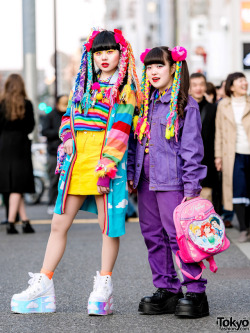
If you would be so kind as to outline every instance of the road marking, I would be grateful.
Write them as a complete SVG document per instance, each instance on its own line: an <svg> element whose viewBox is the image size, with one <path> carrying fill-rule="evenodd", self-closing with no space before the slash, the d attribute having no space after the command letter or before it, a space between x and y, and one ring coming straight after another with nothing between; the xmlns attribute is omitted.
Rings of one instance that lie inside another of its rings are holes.
<svg viewBox="0 0 250 333"><path fill-rule="evenodd" d="M98 223L98 219L77 219L72 223L77 224L87 224ZM51 224L51 220L50 219L48 220L32 220L29 222L33 225L46 224ZM137 218L130 218L129 217L128 222L133 223L139 222L139 219ZM23 224L20 222L16 224L19 225Z"/></svg>

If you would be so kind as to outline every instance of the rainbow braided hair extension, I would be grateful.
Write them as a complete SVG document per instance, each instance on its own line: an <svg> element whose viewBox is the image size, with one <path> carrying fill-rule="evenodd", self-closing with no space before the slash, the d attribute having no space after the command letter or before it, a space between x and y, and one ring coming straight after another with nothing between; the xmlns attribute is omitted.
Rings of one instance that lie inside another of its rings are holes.
<svg viewBox="0 0 250 333"><path fill-rule="evenodd" d="M143 71L141 87L142 92L144 96L144 100L142 104L141 103L140 113L136 127L134 124L135 130L135 135L137 135L139 143L143 143L141 141L145 135L150 139L150 126L147 119L148 117L149 103L150 83L148 78L146 74L146 69L144 64L143 67Z"/></svg>
<svg viewBox="0 0 250 333"><path fill-rule="evenodd" d="M172 87L170 105L170 110L166 117L167 121L166 131L165 135L166 139L170 139L170 138L175 136L176 142L177 140L177 136L179 127L178 106L177 107L178 96L180 88L180 84L182 65L182 61L186 60L187 54L187 50L184 48L180 46L175 46L171 51L171 55L173 59L176 63L176 69L173 83Z"/></svg>
<svg viewBox="0 0 250 333"><path fill-rule="evenodd" d="M82 109L84 109L84 115L86 115L87 114L89 109L91 106L91 94L90 92L93 79L92 64L92 53L90 50L87 55L87 82L86 91L81 102Z"/></svg>
<svg viewBox="0 0 250 333"><path fill-rule="evenodd" d="M176 69L173 83L172 87L170 105L170 110L166 117L167 121L166 131L165 135L166 139L170 139L170 138L175 136L175 137L177 141L177 135L179 127L178 106L177 107L178 96L180 88L180 83L181 73L182 63L183 62L180 61L176 62Z"/></svg>
<svg viewBox="0 0 250 333"><path fill-rule="evenodd" d="M122 46L122 53L119 67L119 71L118 78L114 86L110 89L106 91L106 97L110 98L110 103L111 107L116 103L118 95L119 95L119 88L122 83L124 78L126 74L128 61L128 50L126 46Z"/></svg>
<svg viewBox="0 0 250 333"><path fill-rule="evenodd" d="M131 90L131 86L133 82L133 78L135 82L136 92L137 106L140 107L142 102L142 94L141 92L139 80L136 72L135 59L134 57L132 48L130 43L128 42L127 41L128 48L127 46L128 52L128 78L127 83L124 87L121 94L120 99L120 100L125 101L126 101L128 97Z"/></svg>
<svg viewBox="0 0 250 333"><path fill-rule="evenodd" d="M82 102L81 101L83 97L85 79L87 63L87 53L85 45L83 45L83 51L82 55L81 60L79 71L76 78L75 84L75 88L73 97L72 101L76 103Z"/></svg>
<svg viewBox="0 0 250 333"><path fill-rule="evenodd" d="M173 83L172 87L170 105L170 110L166 117L167 121L166 131L165 135L166 139L170 139L170 138L175 136L177 141L177 137L179 126L178 108L177 104L180 87L181 72L182 66L182 61L186 60L187 53L186 49L180 46L175 46L171 51L171 55L173 59L176 63L176 69ZM147 119L148 117L149 102L150 84L146 74L146 69L144 64L143 69L143 73L141 87L142 92L144 95L144 102L141 107L138 122L134 125L135 131L135 135L137 135L139 143L145 135L150 139L150 127ZM146 49L141 55L140 59L143 63L146 56L150 49Z"/></svg>

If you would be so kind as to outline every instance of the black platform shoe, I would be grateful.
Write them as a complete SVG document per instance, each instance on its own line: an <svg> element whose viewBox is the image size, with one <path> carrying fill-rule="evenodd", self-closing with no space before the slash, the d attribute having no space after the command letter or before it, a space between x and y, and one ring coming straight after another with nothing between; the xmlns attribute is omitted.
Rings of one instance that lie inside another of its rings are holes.
<svg viewBox="0 0 250 333"><path fill-rule="evenodd" d="M190 317L194 318L197 317L201 317L208 316L209 314L209 307L206 294L205 293L199 293L187 292L184 298L180 299L176 307L176 310L175 315L177 316Z"/></svg>
<svg viewBox="0 0 250 333"><path fill-rule="evenodd" d="M25 221L22 221L22 223L23 225L22 224L23 233L34 233L35 231L30 224L29 220Z"/></svg>
<svg viewBox="0 0 250 333"><path fill-rule="evenodd" d="M16 224L12 223L8 222L6 230L7 234L17 234L20 233L16 230L15 225Z"/></svg>
<svg viewBox="0 0 250 333"><path fill-rule="evenodd" d="M163 288L158 288L156 292L151 296L146 296L142 298L140 304L139 302L139 307L138 311L143 314L155 315L160 314L170 314L175 313L176 306L178 302L179 299L183 297L182 293L175 294L175 293L170 292Z"/></svg>

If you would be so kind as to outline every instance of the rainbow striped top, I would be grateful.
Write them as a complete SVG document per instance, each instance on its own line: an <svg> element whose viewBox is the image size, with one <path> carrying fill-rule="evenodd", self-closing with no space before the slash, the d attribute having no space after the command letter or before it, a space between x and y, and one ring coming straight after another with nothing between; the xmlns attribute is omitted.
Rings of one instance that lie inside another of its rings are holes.
<svg viewBox="0 0 250 333"><path fill-rule="evenodd" d="M78 131L101 131L106 129L107 122L108 118L110 104L108 99L103 98L101 101L96 100L94 107L89 109L87 115L83 115L85 114L80 111L80 104L78 107L75 111L74 126L75 130ZM104 93L105 95L105 92L108 88L112 87L112 84L107 83L99 81L99 82L101 89Z"/></svg>

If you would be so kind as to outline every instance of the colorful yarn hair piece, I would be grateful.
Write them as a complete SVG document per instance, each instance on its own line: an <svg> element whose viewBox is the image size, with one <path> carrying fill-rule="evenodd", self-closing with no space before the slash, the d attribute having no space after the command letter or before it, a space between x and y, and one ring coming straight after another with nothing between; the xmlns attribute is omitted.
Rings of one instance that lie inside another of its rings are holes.
<svg viewBox="0 0 250 333"><path fill-rule="evenodd" d="M85 79L87 63L87 53L85 45L83 45L83 51L80 66L79 71L76 78L75 84L75 88L73 97L72 101L75 103L77 103L81 102L83 95L84 91Z"/></svg>
<svg viewBox="0 0 250 333"><path fill-rule="evenodd" d="M179 61L177 62L176 63L176 69L173 83L172 87L170 105L170 110L166 117L167 121L166 131L165 135L166 139L170 139L170 138L175 136L177 142L177 136L179 127L178 106L177 107L178 96L180 88L180 83L181 75L182 63L183 62Z"/></svg>
<svg viewBox="0 0 250 333"><path fill-rule="evenodd" d="M170 110L166 117L167 121L166 131L165 136L167 140L175 136L176 142L178 139L179 120L178 111L178 106L177 104L178 100L178 96L180 89L180 85L182 65L182 61L186 60L187 53L186 49L180 46L176 46L171 51L171 55L173 59L176 63L176 69L173 82L171 94L170 106ZM141 106L139 116L135 130L135 136L136 134L140 143L142 139L145 135L150 139L150 127L148 121L149 98L150 90L150 83L147 77L145 65L143 65L142 81L141 86L141 90L144 97L144 102ZM150 49L146 49L141 55L140 59L143 63L146 56Z"/></svg>
<svg viewBox="0 0 250 333"><path fill-rule="evenodd" d="M148 122L149 101L150 88L151 86L148 78L146 74L146 70L144 65L143 71L142 84L142 91L144 94L144 102L141 106L140 113L135 131L135 135L137 135L138 139L138 140L142 145L142 140L145 135L150 139L150 126Z"/></svg>
<svg viewBox="0 0 250 333"><path fill-rule="evenodd" d="M85 116L88 112L89 108L91 108L91 94L90 92L92 84L93 79L92 64L92 53L90 50L87 55L87 82L86 91L81 102L82 109L84 109L84 114Z"/></svg>

